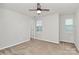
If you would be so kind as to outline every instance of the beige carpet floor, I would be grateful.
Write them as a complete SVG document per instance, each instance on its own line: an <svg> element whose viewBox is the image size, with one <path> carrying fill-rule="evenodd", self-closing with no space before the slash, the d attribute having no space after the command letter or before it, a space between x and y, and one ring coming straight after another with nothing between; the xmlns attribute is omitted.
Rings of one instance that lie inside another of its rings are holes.
<svg viewBox="0 0 79 59"><path fill-rule="evenodd" d="M0 51L0 55L75 55L79 54L76 50L76 48L74 44L70 43L60 42L60 44L57 44L49 42L38 40L33 40L35 39L31 40L27 42L23 43L13 47L7 48L3 50Z"/></svg>

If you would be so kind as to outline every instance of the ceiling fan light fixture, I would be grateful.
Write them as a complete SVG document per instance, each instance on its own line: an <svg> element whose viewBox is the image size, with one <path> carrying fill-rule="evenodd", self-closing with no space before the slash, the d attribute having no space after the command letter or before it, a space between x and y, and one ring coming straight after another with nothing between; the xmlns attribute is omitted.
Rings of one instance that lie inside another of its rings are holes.
<svg viewBox="0 0 79 59"><path fill-rule="evenodd" d="M40 14L41 12L41 10L37 10L37 14Z"/></svg>

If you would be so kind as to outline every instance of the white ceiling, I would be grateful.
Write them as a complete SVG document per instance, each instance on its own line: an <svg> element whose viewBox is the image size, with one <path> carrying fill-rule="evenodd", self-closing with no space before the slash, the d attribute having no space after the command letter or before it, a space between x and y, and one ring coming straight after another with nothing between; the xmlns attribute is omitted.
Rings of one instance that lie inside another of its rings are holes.
<svg viewBox="0 0 79 59"><path fill-rule="evenodd" d="M61 14L73 14L79 7L79 3L41 3L41 8L47 8L51 10L48 12L42 12L41 16L42 15L44 15L53 14L55 12L57 12ZM7 4L3 3L5 4L0 4L0 6L13 10L24 14L30 16L36 16L37 15L35 11L29 11L29 9L33 9L31 8L35 9L37 5L35 4L37 3L5 3Z"/></svg>

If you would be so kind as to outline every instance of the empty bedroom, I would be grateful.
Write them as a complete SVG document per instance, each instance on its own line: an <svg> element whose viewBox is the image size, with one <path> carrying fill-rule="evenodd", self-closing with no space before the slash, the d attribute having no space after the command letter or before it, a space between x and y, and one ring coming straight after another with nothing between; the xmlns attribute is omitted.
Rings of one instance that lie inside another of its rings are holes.
<svg viewBox="0 0 79 59"><path fill-rule="evenodd" d="M0 55L78 55L79 53L79 3L0 3Z"/></svg>

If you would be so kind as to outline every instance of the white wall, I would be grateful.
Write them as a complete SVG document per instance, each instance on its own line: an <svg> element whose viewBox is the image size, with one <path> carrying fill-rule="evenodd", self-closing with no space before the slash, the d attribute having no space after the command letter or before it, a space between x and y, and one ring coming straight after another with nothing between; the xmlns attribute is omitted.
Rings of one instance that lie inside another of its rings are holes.
<svg viewBox="0 0 79 59"><path fill-rule="evenodd" d="M39 18L38 21L39 19L42 20L43 24L43 31L41 32L36 32L36 38L40 40L49 41L50 42L59 43L59 14L57 13L53 14L51 14L44 17Z"/></svg>
<svg viewBox="0 0 79 59"><path fill-rule="evenodd" d="M65 26L64 26L66 18L67 19L73 19L74 22L74 15L72 14L63 14L65 15L60 15L60 41L69 42L70 43L74 43L74 30L70 32L65 31Z"/></svg>
<svg viewBox="0 0 79 59"><path fill-rule="evenodd" d="M75 44L78 50L79 50L79 10L78 10L75 15Z"/></svg>
<svg viewBox="0 0 79 59"><path fill-rule="evenodd" d="M7 9L1 8L0 9L0 49L12 46L26 41L30 40L30 34L32 22L32 19L26 16L21 14Z"/></svg>

